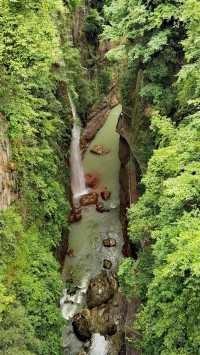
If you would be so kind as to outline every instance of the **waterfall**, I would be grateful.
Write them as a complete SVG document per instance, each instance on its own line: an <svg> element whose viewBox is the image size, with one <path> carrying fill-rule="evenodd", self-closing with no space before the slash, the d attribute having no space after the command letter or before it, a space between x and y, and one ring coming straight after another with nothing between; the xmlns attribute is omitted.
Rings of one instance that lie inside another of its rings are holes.
<svg viewBox="0 0 200 355"><path fill-rule="evenodd" d="M106 355L108 354L109 346L108 341L106 341L105 337L101 335L96 333L97 334L93 334L91 344L91 348L89 354L90 355Z"/></svg>
<svg viewBox="0 0 200 355"><path fill-rule="evenodd" d="M85 182L85 178L82 161L80 147L80 134L81 132L80 127L77 121L78 121L78 117L77 115L75 106L71 96L69 92L68 93L69 99L71 107L74 123L73 126L72 134L72 138L70 152L70 156L71 178L71 185L73 196L74 203L76 203L81 195L83 195L87 193L86 185Z"/></svg>

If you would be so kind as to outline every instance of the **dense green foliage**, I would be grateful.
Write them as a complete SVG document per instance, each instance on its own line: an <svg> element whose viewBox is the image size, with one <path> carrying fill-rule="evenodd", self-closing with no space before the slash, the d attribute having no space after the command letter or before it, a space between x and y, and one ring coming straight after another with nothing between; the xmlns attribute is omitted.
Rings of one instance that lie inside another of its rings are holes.
<svg viewBox="0 0 200 355"><path fill-rule="evenodd" d="M104 36L109 38L115 42L118 46L109 52L108 57L114 61L122 61L124 58L124 66L126 67L125 76L122 77L123 85L122 91L124 103L128 104L130 102L131 94L127 87L128 83L132 85L134 77L141 68L143 72L143 83L140 94L144 98L144 102L149 105L156 105L163 112L171 113L175 101L173 86L171 85L174 80L174 75L181 64L182 52L179 41L184 35L184 30L179 16L179 12L180 1L175 1L157 2L152 12L150 5L154 1L142 1L132 0L126 1L121 0L111 2L111 5L105 9L106 15L110 22L110 25L106 26Z"/></svg>
<svg viewBox="0 0 200 355"><path fill-rule="evenodd" d="M129 209L129 238L139 251L137 260L128 258L121 264L118 275L121 287L129 298L139 297L142 303L134 326L143 334L138 346L145 355L200 354L200 308L199 304L200 286L200 224L199 220L200 192L200 6L199 0L108 0L104 8L105 20L103 14L103 1L91 0L79 40L85 39L80 49L83 59L81 63L79 50L73 47L70 40L71 15L80 1L44 0L0 0L0 113L7 124L17 178L16 185L18 200L11 207L0 212L0 355L61 354L61 334L63 322L59 310L59 300L63 287L59 273L59 266L54 256L56 248L68 229L68 213L69 209L67 160L70 140L71 118L66 89L71 91L83 120L88 107L109 88L111 77L110 68L112 64L120 83L123 107L130 132L130 144L133 157L144 174L142 181L144 192L137 203ZM99 37L111 40L112 48L107 55L109 65L99 52Z"/></svg>
<svg viewBox="0 0 200 355"><path fill-rule="evenodd" d="M79 93L85 86L78 50L72 47L69 37L69 30L71 15L68 8L64 6L62 0L18 1L1 0L0 5L0 112L8 123L8 134L10 139L17 176L17 191L19 198L15 205L0 213L0 252L1 256L0 271L0 353L10 355L42 354L40 355L61 354L61 335L63 322L59 308L59 300L62 290L58 263L53 255L62 237L68 231L68 181L67 162L70 140L71 116L66 93L69 88L79 103L85 105ZM76 2L69 4L73 10Z"/></svg>
<svg viewBox="0 0 200 355"><path fill-rule="evenodd" d="M154 153L149 163L148 170L143 180L146 190L136 206L132 207L129 212L129 232L131 240L135 243L145 241L148 246L141 250L139 257L132 268L133 274L133 293L141 298L145 305L140 314L138 324L144 335L143 342L143 349L145 353L180 354L198 354L200 347L199 334L197 330L200 326L200 311L198 297L200 291L199 258L200 226L199 222L200 184L199 174L200 170L199 162L200 154L199 144L200 126L199 114L195 114L186 117L177 129L172 127L169 121L163 123L163 119L157 117L152 121L153 129L160 129L161 139L160 146Z"/></svg>
<svg viewBox="0 0 200 355"><path fill-rule="evenodd" d="M126 80L122 89L124 107L131 109L131 105L136 102L130 100L132 83L136 80L138 71L144 73L139 95L142 99L144 109L149 108L146 119L150 119L150 127L154 150L146 172L142 180L145 190L137 203L129 209L129 235L132 242L140 249L137 260L125 259L119 270L119 279L122 287L129 298L139 297L142 303L134 327L142 332L142 339L138 345L144 354L153 355L200 354L200 306L199 302L200 288L200 210L200 105L200 3L195 0L171 1L159 1L115 0L105 9L111 24L105 28L105 35L114 41L115 47L108 55L110 60L119 62L123 68L127 67L125 74Z"/></svg>

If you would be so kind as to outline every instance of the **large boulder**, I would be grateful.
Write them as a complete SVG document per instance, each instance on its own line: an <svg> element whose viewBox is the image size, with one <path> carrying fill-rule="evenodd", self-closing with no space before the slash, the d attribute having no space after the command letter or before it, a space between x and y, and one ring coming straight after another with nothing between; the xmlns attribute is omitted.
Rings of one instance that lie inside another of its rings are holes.
<svg viewBox="0 0 200 355"><path fill-rule="evenodd" d="M114 275L110 273L109 274L105 271L103 271L93 279L90 281L87 292L87 304L89 308L93 308L95 307L103 304L110 300L114 295L116 288L117 290L118 284L117 286L117 281Z"/></svg>
<svg viewBox="0 0 200 355"><path fill-rule="evenodd" d="M99 333L105 336L107 335L111 336L115 334L117 331L117 327L113 318L112 306L108 304L105 304L98 307L96 307L90 310L90 328L92 333Z"/></svg>
<svg viewBox="0 0 200 355"><path fill-rule="evenodd" d="M91 333L90 328L90 324L89 315L90 317L89 311L85 310L84 310L79 313L75 314L72 320L72 325L75 333L79 340L84 341L84 342L90 339L92 334Z"/></svg>
<svg viewBox="0 0 200 355"><path fill-rule="evenodd" d="M97 333L104 335L108 335L113 336L117 331L117 327L114 319L113 318L113 305L105 304L98 307L91 309L84 309L78 313L73 317L72 323L74 331L79 340L86 342L91 339L92 334Z"/></svg>
<svg viewBox="0 0 200 355"><path fill-rule="evenodd" d="M85 195L84 195L80 198L80 202L81 206L87 206L95 204L95 206L98 200L98 193L94 192L90 192L92 193L89 193Z"/></svg>

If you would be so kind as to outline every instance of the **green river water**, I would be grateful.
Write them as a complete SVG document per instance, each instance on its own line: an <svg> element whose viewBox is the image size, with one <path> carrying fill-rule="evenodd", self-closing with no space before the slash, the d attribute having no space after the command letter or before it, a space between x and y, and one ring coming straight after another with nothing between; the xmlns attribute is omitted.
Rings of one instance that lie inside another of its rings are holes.
<svg viewBox="0 0 200 355"><path fill-rule="evenodd" d="M94 206L84 207L82 220L78 223L72 224L69 237L69 248L73 249L74 253L73 257L67 256L65 262L63 270L63 278L65 282L69 281L78 287L78 292L72 297L67 296L67 290L65 290L65 294L61 302L62 314L67 321L67 325L64 334L64 346L66 355L77 355L82 345L76 338L71 328L70 321L72 316L85 306L85 295L89 280L97 274L103 269L103 259L108 259L112 261L112 269L115 271L122 256L121 250L123 242L121 226L119 219L119 172L120 164L118 156L119 144L119 136L116 132L116 127L119 115L121 111L121 106L119 105L112 110L104 126L98 133L85 154L83 162L85 173L97 173L100 179L100 188L107 187L111 194L111 198L104 204L111 209L109 213L98 213ZM99 143L111 151L109 154L98 156L90 152L90 147ZM107 237L111 237L116 239L118 245L114 248L104 248L102 241ZM94 355L102 355L106 354L100 344L98 352L92 351L88 354Z"/></svg>

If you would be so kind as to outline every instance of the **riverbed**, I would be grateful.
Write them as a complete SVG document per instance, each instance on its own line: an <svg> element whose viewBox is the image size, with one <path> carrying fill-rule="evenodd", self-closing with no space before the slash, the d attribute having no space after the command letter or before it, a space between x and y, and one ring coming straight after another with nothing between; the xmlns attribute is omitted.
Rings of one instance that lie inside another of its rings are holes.
<svg viewBox="0 0 200 355"><path fill-rule="evenodd" d="M63 270L63 279L66 285L61 303L61 308L63 316L66 320L66 324L63 337L64 341L64 355L77 355L83 348L83 343L79 341L73 332L71 321L73 315L85 307L86 303L85 297L89 281L103 270L103 260L106 259L112 262L112 271L116 271L119 263L122 257L122 249L123 241L121 225L119 219L119 172L120 164L118 156L119 142L119 137L116 131L116 126L121 110L120 104L111 111L105 124L95 137L84 156L83 164L85 174L92 173L97 175L99 179L99 186L95 189L99 192L106 187L111 193L111 198L104 204L111 212L100 213L96 211L95 206L84 207L82 213L82 218L80 222L71 225L69 240L69 247L73 252L74 256L66 257ZM92 343L86 352L91 355L105 355L110 353L109 350L110 345L106 339L98 334L94 334ZM90 152L91 147L98 144L102 145L109 150L108 154L98 156ZM102 245L105 238L114 238L116 241L116 247L112 248L107 248Z"/></svg>

